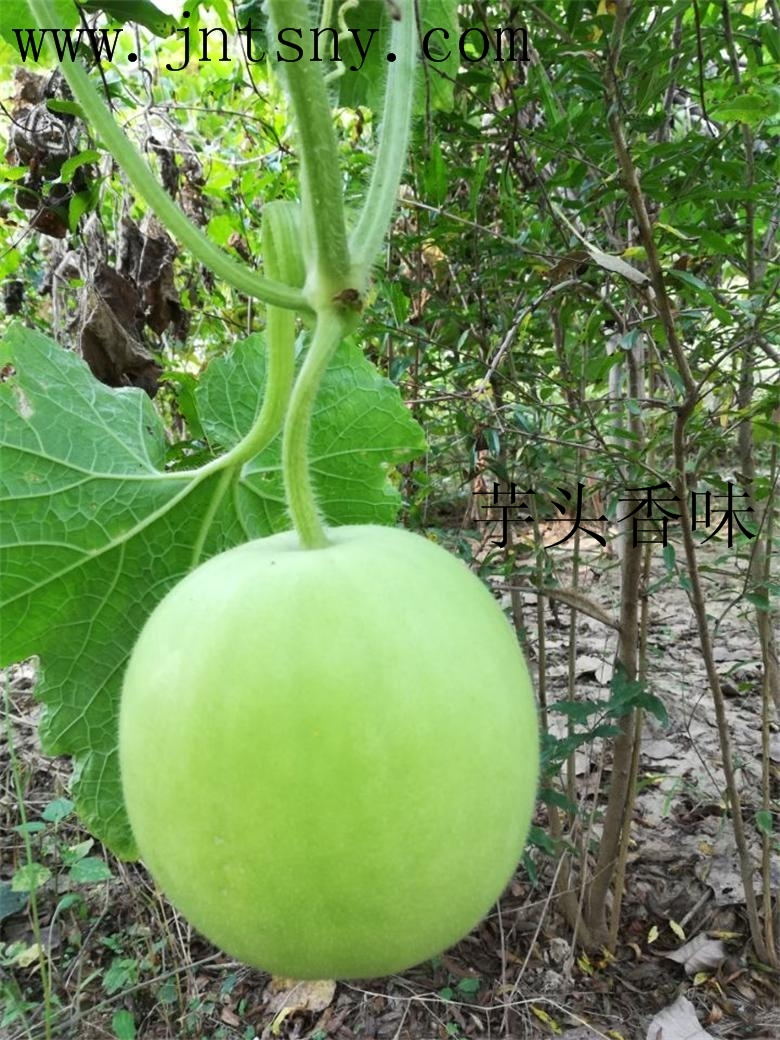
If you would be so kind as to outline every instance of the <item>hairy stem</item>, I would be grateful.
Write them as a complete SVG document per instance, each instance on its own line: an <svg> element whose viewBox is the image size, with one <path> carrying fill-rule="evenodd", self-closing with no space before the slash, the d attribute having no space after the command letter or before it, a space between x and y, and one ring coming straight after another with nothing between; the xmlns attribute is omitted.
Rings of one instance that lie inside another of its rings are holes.
<svg viewBox="0 0 780 1040"><path fill-rule="evenodd" d="M220 504L243 464L263 450L281 429L292 388L294 373L295 316L290 310L269 306L267 311L266 330L267 366L263 399L254 423L246 435L228 454L218 461L223 471L203 520L193 549L191 567L195 567L200 561L211 524ZM266 269L283 283L298 286L303 283L304 271L300 259L298 205L292 202L274 201L265 206L263 214L263 252Z"/></svg>
<svg viewBox="0 0 780 1040"><path fill-rule="evenodd" d="M260 409L251 428L242 440L222 459L216 461L233 468L240 466L263 450L281 428L290 398L294 375L295 317L291 311L270 305L267 312L266 331L267 362L265 391ZM299 285L303 278L303 268L299 261L300 253L295 242L299 235L298 206L293 202L277 201L265 205L263 219L263 251L267 268L285 284Z"/></svg>
<svg viewBox="0 0 780 1040"><path fill-rule="evenodd" d="M311 60L305 45L302 60L287 64L279 62L276 70L280 72L295 114L301 165L301 183L304 225L311 233L313 252L313 274L315 284L307 287L319 306L325 305L334 293L346 287L350 268L343 204L342 178L338 160L338 151L327 90L321 63ZM308 39L311 20L305 0L268 0L267 7L273 23L301 30L303 40Z"/></svg>
<svg viewBox="0 0 780 1040"><path fill-rule="evenodd" d="M284 430L282 458L286 497L291 517L303 547L313 549L327 547L328 541L318 511L310 471L308 454L309 438L313 406L324 373L335 351L348 329L348 320L340 309L328 308L319 313L308 354L294 386Z"/></svg>
<svg viewBox="0 0 780 1040"><path fill-rule="evenodd" d="M390 51L397 56L388 75L381 126L381 136L369 187L358 222L350 236L350 246L355 264L367 270L374 261L389 227L397 199L398 190L406 162L416 76L417 31L414 0L406 0L401 6L401 18L394 21L391 34Z"/></svg>

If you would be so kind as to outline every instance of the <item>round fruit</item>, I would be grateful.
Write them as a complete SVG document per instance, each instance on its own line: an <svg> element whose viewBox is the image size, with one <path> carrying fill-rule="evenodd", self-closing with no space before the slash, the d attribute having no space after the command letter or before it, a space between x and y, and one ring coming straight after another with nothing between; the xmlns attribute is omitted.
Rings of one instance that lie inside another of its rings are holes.
<svg viewBox="0 0 780 1040"><path fill-rule="evenodd" d="M120 763L125 800L140 853L162 889L197 929L230 954L256 967L296 978L365 978L399 971L438 953L468 933L501 893L522 852L533 808L538 771L537 725L532 686L514 634L489 592L461 561L419 535L376 525L332 528L327 549L303 550L292 532L244 544L202 564L171 591L152 613L134 649L125 678L120 717Z"/></svg>

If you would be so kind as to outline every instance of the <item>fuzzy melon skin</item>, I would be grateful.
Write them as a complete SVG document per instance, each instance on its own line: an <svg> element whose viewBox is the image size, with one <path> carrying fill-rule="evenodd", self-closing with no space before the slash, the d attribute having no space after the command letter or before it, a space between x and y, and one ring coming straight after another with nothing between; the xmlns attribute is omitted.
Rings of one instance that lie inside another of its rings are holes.
<svg viewBox="0 0 780 1040"><path fill-rule="evenodd" d="M119 750L124 797L140 853L162 890L198 930L234 957L261 969L296 978L367 978L401 971L442 951L465 935L497 900L521 856L531 817L538 778L538 729L531 682L513 631L489 592L461 561L419 535L378 525L331 528L328 549L302 550L293 532L253 541L208 560L173 588L150 616L131 655L122 691Z"/></svg>

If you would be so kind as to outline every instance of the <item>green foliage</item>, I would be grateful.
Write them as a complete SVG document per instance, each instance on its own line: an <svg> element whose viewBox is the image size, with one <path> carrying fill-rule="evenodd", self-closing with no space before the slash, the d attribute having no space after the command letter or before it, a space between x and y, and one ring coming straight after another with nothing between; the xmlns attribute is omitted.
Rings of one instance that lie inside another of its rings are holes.
<svg viewBox="0 0 780 1040"><path fill-rule="evenodd" d="M123 1009L115 1012L112 1017L112 1029L116 1040L135 1040L136 1032L135 1017L131 1012Z"/></svg>
<svg viewBox="0 0 780 1040"><path fill-rule="evenodd" d="M53 27L66 29L75 27L79 22L79 6L87 14L103 12L117 23L135 23L162 37L170 35L174 31L176 24L175 19L161 11L151 0L80 0L78 7L75 0L50 0L57 20ZM25 0L4 0L0 32L11 43L15 43L14 28L32 28L38 25Z"/></svg>
<svg viewBox="0 0 780 1040"><path fill-rule="evenodd" d="M658 697L650 693L646 683L641 681L628 679L623 668L618 665L611 682L611 695L606 705L607 712L611 717L620 718L640 707L651 714L662 724L668 723L668 715L665 707Z"/></svg>
<svg viewBox="0 0 780 1040"><path fill-rule="evenodd" d="M371 43L367 57L361 57L357 45L348 38L341 45L343 61L346 70L337 80L340 104L353 107L366 106L376 112L380 110L382 94L388 66L387 55L390 51L388 36L391 20L387 0L364 0L360 4L347 10L344 19L347 27L358 32L364 49L368 43L371 29L378 30ZM457 45L458 21L457 6L448 0L425 0L420 4L422 37L432 28L440 28L449 34L449 40L445 42L441 34L436 34L431 41L431 52L438 52L444 48L448 54L447 59L435 64L421 62L416 106L418 112L440 109L445 110L452 107L454 80L460 63ZM340 4L334 4L334 10L338 10Z"/></svg>
<svg viewBox="0 0 780 1040"><path fill-rule="evenodd" d="M13 30L17 28L24 29L37 27L37 22L30 10L26 0L3 0L0 22L0 34L9 43L14 45L17 41ZM52 5L57 19L56 28L73 28L78 22L78 12L73 0L52 0Z"/></svg>
<svg viewBox="0 0 780 1040"><path fill-rule="evenodd" d="M388 481L388 464L400 464L418 456L426 447L421 431L408 411L400 406L397 390L366 361L356 343L344 342L331 364L317 400L313 422L311 457L319 505L330 523L392 523L402 502L399 490ZM237 345L227 356L211 362L195 393L202 429L215 450L232 448L249 431L263 397L267 357L261 335L252 336ZM277 437L262 454L246 465L234 502L246 534L254 538L289 527L285 508L281 464L281 436Z"/></svg>
<svg viewBox="0 0 780 1040"><path fill-rule="evenodd" d="M145 27L158 36L165 37L170 35L176 30L176 20L159 9L149 0L80 0L81 5L87 13L104 12L113 20L122 23L132 22Z"/></svg>
<svg viewBox="0 0 780 1040"><path fill-rule="evenodd" d="M575 700L561 700L550 704L548 710L566 717L571 722L571 730L567 736L558 738L549 733L543 736L543 760L548 777L554 775L560 765L579 748L589 745L595 740L616 735L619 731L613 722L640 708L650 713L662 724L668 723L667 710L659 698L650 692L646 683L628 679L622 666L618 663L611 681L609 697L603 700L596 700L580 697ZM564 797L549 787L544 800L549 804L571 808Z"/></svg>
<svg viewBox="0 0 780 1040"><path fill-rule="evenodd" d="M363 0L355 6L337 1L332 7L330 26L339 32L339 52L342 64L331 83L339 104L355 108L363 106L380 113L388 65L389 33L391 25L390 6L386 0ZM454 83L459 63L457 44L458 24L457 5L448 0L420 0L421 36L435 28L442 29L449 34L449 39L436 33L431 42L431 53L443 55L435 64L421 63L416 106L419 113L437 109L445 110L452 107ZM265 51L268 46L266 17L263 0L240 0L236 7L236 24L242 28L251 20L252 26L261 30L255 38L255 48ZM311 3L312 24L319 23L320 3ZM358 32L362 48L368 54L362 54L350 31ZM331 54L330 41L326 35L323 39L324 54Z"/></svg>

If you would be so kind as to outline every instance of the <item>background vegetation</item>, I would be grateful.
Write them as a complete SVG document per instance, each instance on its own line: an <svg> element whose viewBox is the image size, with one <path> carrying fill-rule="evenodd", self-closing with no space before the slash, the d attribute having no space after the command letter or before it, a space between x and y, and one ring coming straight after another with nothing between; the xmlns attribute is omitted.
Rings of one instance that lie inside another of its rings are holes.
<svg viewBox="0 0 780 1040"><path fill-rule="evenodd" d="M771 1007L780 961L777 842L779 691L774 574L780 354L777 185L780 13L776 0L546 0L461 5L461 24L479 27L492 42L500 25L528 27L528 61L476 60L480 34L470 35L459 69L429 65L406 182L360 346L401 393L428 444L390 444L403 521L461 553L501 596L535 671L547 761L537 822L525 861L496 913L450 955L398 979L365 986L286 987L219 958L162 901L138 865L119 862L79 827L69 795L69 760L42 757L35 738L34 664L8 671L3 759L2 984L0 1035L154 1037L554 1035L588 1022L598 1036L643 1037L653 1015L685 988L712 1036L776 1036ZM108 387L141 386L165 420L168 469L208 458L214 439L195 400L199 379L236 341L263 329L264 311L208 274L145 211L87 127L54 69L24 65L3 46L5 163L0 168L0 268L5 318L54 337ZM147 155L167 190L214 241L260 267L262 202L295 196L296 154L280 92L264 65L211 61L174 76L163 68L181 48L131 20L138 62L106 65L102 81L119 119ZM376 117L339 83L338 124L348 201L360 192L376 129ZM242 25L254 5L215 0L187 5L206 25ZM491 496L506 504L516 488L506 532ZM428 18L447 25L446 5L430 3Z"/></svg>

